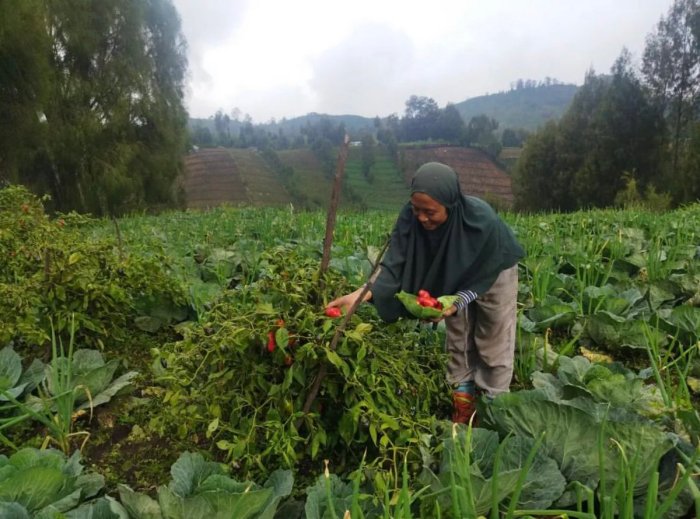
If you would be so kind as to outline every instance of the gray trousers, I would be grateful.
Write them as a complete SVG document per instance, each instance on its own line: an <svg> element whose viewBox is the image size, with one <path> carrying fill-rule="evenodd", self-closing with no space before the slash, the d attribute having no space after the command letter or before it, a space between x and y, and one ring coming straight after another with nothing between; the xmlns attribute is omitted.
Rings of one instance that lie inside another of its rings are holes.
<svg viewBox="0 0 700 519"><path fill-rule="evenodd" d="M513 365L517 316L518 266L516 265L501 273L488 291L480 296L466 308L445 319L446 329L446 349L448 354L447 377L448 382L453 385L468 381L472 381L488 395L492 397L509 390L513 372Z"/></svg>

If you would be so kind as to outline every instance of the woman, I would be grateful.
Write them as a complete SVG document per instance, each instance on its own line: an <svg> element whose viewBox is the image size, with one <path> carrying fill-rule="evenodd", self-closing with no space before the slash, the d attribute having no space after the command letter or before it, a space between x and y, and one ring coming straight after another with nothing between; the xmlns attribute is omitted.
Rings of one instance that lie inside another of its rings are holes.
<svg viewBox="0 0 700 519"><path fill-rule="evenodd" d="M402 290L416 294L421 288L437 296L452 294L459 295L457 303L442 312L446 327L446 348L448 353L447 380L453 387L453 422L467 423L474 413L476 396L482 393L489 398L508 391L512 376L515 339L517 290L518 286L517 263L525 254L511 231L486 202L461 193L457 174L448 166L435 161L420 166L412 180L410 201L402 210L392 232L389 248L382 261L379 273L363 300L373 302L383 320L390 322L409 315L394 295ZM363 291L363 287L330 302L328 306L348 309Z"/></svg>

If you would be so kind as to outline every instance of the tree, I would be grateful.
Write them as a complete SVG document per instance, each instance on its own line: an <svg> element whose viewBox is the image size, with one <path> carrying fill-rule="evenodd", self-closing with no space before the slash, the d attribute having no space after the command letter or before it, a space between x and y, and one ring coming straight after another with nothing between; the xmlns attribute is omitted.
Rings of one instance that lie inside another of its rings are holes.
<svg viewBox="0 0 700 519"><path fill-rule="evenodd" d="M373 136L370 134L365 134L361 140L361 161L362 173L369 182L372 182L374 177L371 173L371 169L376 160L375 151L375 142Z"/></svg>
<svg viewBox="0 0 700 519"><path fill-rule="evenodd" d="M695 122L690 131L690 135L686 145L686 150L682 155L674 185L678 186L682 186L682 189L675 189L675 201L678 203L688 203L700 200L700 122Z"/></svg>
<svg viewBox="0 0 700 519"><path fill-rule="evenodd" d="M346 133L344 123L335 124L328 116L322 116L316 122L307 121L307 124L299 131L305 136L310 148L321 164L325 175L331 179L335 173L336 157L335 147L341 145L344 139Z"/></svg>
<svg viewBox="0 0 700 519"><path fill-rule="evenodd" d="M616 195L629 187L629 178L635 179L634 185L641 191L647 192L654 181L659 182L655 176L660 164L660 136L663 126L660 112L649 102L640 80L632 70L630 54L624 49L612 69L612 76L598 76L592 71L587 72L584 84L574 98L569 109L556 126L549 125L529 138L525 146L516 171L517 203L520 207L530 209L552 209L569 211L587 207L605 207L615 204Z"/></svg>
<svg viewBox="0 0 700 519"><path fill-rule="evenodd" d="M482 114L482 115L472 117L467 125L464 139L466 144L477 147L485 151L493 157L497 157L502 147L494 133L498 127L498 122L494 119Z"/></svg>
<svg viewBox="0 0 700 519"><path fill-rule="evenodd" d="M505 128L501 136L501 144L505 147L522 147L524 143L528 136L528 131L521 129Z"/></svg>
<svg viewBox="0 0 700 519"><path fill-rule="evenodd" d="M186 113L182 103L185 66L185 43L180 30L180 20L170 0L147 0L141 3L122 0L54 0L28 3L32 10L30 19L38 18L41 22L35 29L40 33L24 39L33 47L22 50L5 43L9 33L3 26L8 23L3 11L26 3L0 3L2 48L9 54L9 62L23 61L23 54L45 55L47 72L39 94L32 94L42 127L33 156L24 158L16 167L18 180L30 185L37 191L51 193L55 207L62 210L74 209L97 214L114 214L139 207L175 203L177 196L173 189L174 181L180 170L186 139ZM14 89L22 88L21 83L15 83ZM6 120L0 122L5 132Z"/></svg>
<svg viewBox="0 0 700 519"><path fill-rule="evenodd" d="M440 111L438 118L436 122L433 137L446 140L457 143L463 140L465 132L465 122L454 104L448 103L446 107Z"/></svg>
<svg viewBox="0 0 700 519"><path fill-rule="evenodd" d="M663 126L661 115L649 102L639 79L631 67L631 56L625 48L611 69L612 77L599 79L593 88L600 89L595 93L596 103L587 108L589 117L579 137L583 139L585 149L573 178L573 193L577 207L605 207L613 205L617 193L625 188L624 172L629 171L634 178L641 192L656 178L660 164L660 137ZM562 119L562 126L566 124Z"/></svg>
<svg viewBox="0 0 700 519"><path fill-rule="evenodd" d="M398 147L397 134L400 130L400 122L398 118L394 113L383 120L375 119L375 124L377 141L386 149L390 157L396 162L398 159Z"/></svg>
<svg viewBox="0 0 700 519"><path fill-rule="evenodd" d="M533 135L525 147L516 167L513 180L513 184L515 199L515 207L520 210L530 211L545 210L560 210L560 200L552 196L552 190L556 187L558 167L557 163L558 155L557 149L558 129L556 122L550 121L540 130Z"/></svg>
<svg viewBox="0 0 700 519"><path fill-rule="evenodd" d="M42 144L42 139L45 129L43 110L48 98L50 69L47 50L50 44L48 35L44 27L44 18L42 14L43 0L28 0L21 2L0 2L0 100L0 175L0 180L19 182L25 165L33 160Z"/></svg>
<svg viewBox="0 0 700 519"><path fill-rule="evenodd" d="M243 148L254 146L256 141L256 133L251 116L248 114L246 114L240 128L239 133L239 145Z"/></svg>
<svg viewBox="0 0 700 519"><path fill-rule="evenodd" d="M327 137L318 137L311 142L311 149L321 164L324 175L328 178L333 178L334 172L336 155L335 152L335 148L332 142Z"/></svg>
<svg viewBox="0 0 700 519"><path fill-rule="evenodd" d="M433 98L412 95L405 103L406 106L404 116L401 121L401 134L403 140L411 141L414 140L427 140L433 136L437 122L440 116L440 109L436 102Z"/></svg>
<svg viewBox="0 0 700 519"><path fill-rule="evenodd" d="M689 135L699 100L700 88L700 42L698 38L700 19L700 4L698 0L675 0L669 11L668 16L659 21L655 33L648 36L644 52L642 69L647 85L660 109L664 112L669 123L671 144L671 158L670 173L671 179L676 178L683 149L683 142Z"/></svg>
<svg viewBox="0 0 700 519"><path fill-rule="evenodd" d="M204 147L210 147L214 145L214 140L213 136L209 127L199 125L194 128L194 131L192 137L192 143Z"/></svg>
<svg viewBox="0 0 700 519"><path fill-rule="evenodd" d="M217 134L217 139L220 145L227 146L231 146L232 142L231 138L230 127L231 118L220 109L215 113L214 120L215 127Z"/></svg>

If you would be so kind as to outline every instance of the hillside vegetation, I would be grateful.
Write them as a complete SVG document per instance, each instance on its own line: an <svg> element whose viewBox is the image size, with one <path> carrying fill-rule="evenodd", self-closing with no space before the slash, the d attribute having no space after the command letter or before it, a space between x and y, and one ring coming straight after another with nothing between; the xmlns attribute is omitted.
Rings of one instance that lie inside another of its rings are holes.
<svg viewBox="0 0 700 519"><path fill-rule="evenodd" d="M359 148L350 149L346 167L346 184L355 194L361 198L367 209L390 210L398 209L405 203L409 196L409 190L401 172L397 168L393 161L384 153L378 153L374 164L370 169L369 175L365 176L362 171L361 153Z"/></svg>
<svg viewBox="0 0 700 519"><path fill-rule="evenodd" d="M277 153L282 163L293 169L293 175L291 181L292 191L303 194L304 199L298 200L311 208L326 207L330 198L331 188L331 179L324 175L321 165L317 159L311 151L307 149L298 149L296 150L282 150Z"/></svg>
<svg viewBox="0 0 700 519"><path fill-rule="evenodd" d="M519 89L471 98L454 105L464 120L468 121L473 117L484 114L496 120L499 124L499 131L508 128L518 128L532 131L542 126L549 120L557 120L565 113L578 89L576 85L555 84L551 85Z"/></svg>

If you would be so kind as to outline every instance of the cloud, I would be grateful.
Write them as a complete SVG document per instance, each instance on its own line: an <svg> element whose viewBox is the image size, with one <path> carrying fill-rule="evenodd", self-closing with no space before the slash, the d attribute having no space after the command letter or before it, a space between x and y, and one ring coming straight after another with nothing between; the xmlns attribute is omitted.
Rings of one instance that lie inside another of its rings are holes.
<svg viewBox="0 0 700 519"><path fill-rule="evenodd" d="M236 106L259 122L302 115L312 111L332 114L383 115L403 112L406 100L412 95L429 96L441 105L507 89L519 78L541 80L547 77L580 85L588 68L600 73L608 71L625 46L639 59L647 35L652 32L660 17L666 14L673 0L587 0L532 0L523 3L510 0L432 0L429 5L417 0L356 0L350 4L329 0L174 0L182 19L184 32L189 44L190 79L187 100L188 108L194 116L208 116L220 108L229 111Z"/></svg>
<svg viewBox="0 0 700 519"><path fill-rule="evenodd" d="M231 1L209 0L194 1L190 0L172 0L180 15L182 30L188 44L190 95L193 88L202 91L214 84L215 78L208 72L204 66L206 55L212 49L225 44L240 29L240 25L251 2L250 0L239 0ZM196 97L192 101L198 102L200 98Z"/></svg>
<svg viewBox="0 0 700 519"><path fill-rule="evenodd" d="M411 69L414 62L414 50L412 41L407 35L385 25L375 24L366 24L358 27L344 40L337 45L327 50L311 61L312 75L309 84L319 112L363 115L369 117L402 111L403 102L409 97L413 87L405 78L412 75Z"/></svg>

